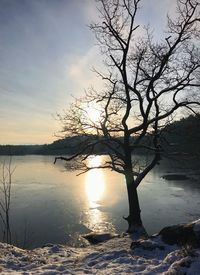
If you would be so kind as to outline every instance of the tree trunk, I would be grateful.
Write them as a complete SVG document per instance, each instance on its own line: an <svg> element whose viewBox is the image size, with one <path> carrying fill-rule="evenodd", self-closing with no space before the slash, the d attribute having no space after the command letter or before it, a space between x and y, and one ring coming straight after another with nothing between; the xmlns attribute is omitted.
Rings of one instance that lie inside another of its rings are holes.
<svg viewBox="0 0 200 275"><path fill-rule="evenodd" d="M138 194L137 193L137 189L134 184L134 181L132 175L128 174L129 175L125 175L126 179L126 183L128 196L129 210L129 216L124 220L127 220L128 224L128 228L127 232L130 233L136 232L135 231L139 228L143 228L141 217L141 212L139 204Z"/></svg>

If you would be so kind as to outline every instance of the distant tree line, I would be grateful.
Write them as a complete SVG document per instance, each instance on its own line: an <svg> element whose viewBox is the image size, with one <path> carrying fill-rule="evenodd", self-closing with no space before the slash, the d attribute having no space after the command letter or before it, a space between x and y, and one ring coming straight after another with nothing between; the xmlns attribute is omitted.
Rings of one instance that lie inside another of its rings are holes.
<svg viewBox="0 0 200 275"><path fill-rule="evenodd" d="M171 152L179 154L181 153L190 154L198 156L200 156L200 116L198 115L195 116L191 115L189 117L181 119L180 121L176 121L167 127L165 135L166 145L167 149Z"/></svg>
<svg viewBox="0 0 200 275"><path fill-rule="evenodd" d="M191 115L188 117L174 122L168 125L165 130L162 137L162 141L163 145L162 148L166 148L166 152L169 154L185 154L200 155L200 115ZM0 145L0 155L31 155L29 154L38 155L45 155L72 154L76 153L76 151L81 149L81 140L84 144L85 137L78 136L74 137L66 137L65 139L61 139L57 140L50 144L38 145ZM95 150L95 154L106 154L107 152L104 146L100 144ZM148 143L151 138L149 138L148 134L144 140L144 144L148 144ZM140 149L138 153L144 154L148 153L144 150ZM91 136L92 140L99 137Z"/></svg>

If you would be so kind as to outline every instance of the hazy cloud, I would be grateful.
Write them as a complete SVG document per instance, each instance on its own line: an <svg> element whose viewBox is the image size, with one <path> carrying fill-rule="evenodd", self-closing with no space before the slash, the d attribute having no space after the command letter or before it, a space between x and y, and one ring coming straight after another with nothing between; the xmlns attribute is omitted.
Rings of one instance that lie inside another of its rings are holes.
<svg viewBox="0 0 200 275"><path fill-rule="evenodd" d="M100 78L98 78L96 74L92 70L94 67L100 69L102 65L101 58L98 47L93 46L95 47L91 47L85 55L81 56L74 56L73 60L67 69L67 72L72 81L76 84L78 88L82 93L84 89L90 88L88 87L95 86L98 90L98 88L102 87L102 82Z"/></svg>
<svg viewBox="0 0 200 275"><path fill-rule="evenodd" d="M89 22L96 20L98 16L96 8L96 1L92 0L77 0L73 1L67 0L0 0L0 35L1 39L0 50L0 128L1 134L0 139L0 143L44 143L50 141L54 132L57 131L57 122L52 120L52 114L65 108L71 100L71 94L77 96L90 86L94 85L97 89L101 89L102 85L101 81L91 70L94 65L98 69L102 70L101 56L95 46L94 37L88 27ZM139 11L138 21L141 25L150 23L156 31L156 35L159 37L164 24L167 10L174 10L174 6L175 1L169 0L142 0L143 9Z"/></svg>

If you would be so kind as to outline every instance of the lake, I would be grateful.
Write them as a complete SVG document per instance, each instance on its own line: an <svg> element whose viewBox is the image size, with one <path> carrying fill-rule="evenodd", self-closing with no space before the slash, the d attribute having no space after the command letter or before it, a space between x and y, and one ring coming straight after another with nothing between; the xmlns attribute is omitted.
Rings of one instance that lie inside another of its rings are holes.
<svg viewBox="0 0 200 275"><path fill-rule="evenodd" d="M12 181L10 218L13 242L17 245L32 248L42 246L48 243L57 243L75 245L80 245L82 242L79 236L92 231L100 232L104 231L115 232L124 232L127 228L127 223L122 217L128 215L128 209L126 188L123 176L111 171L98 169L89 171L88 173L77 176L78 171L70 171L66 169L65 162L59 161L54 165L54 156L43 156L29 155L27 156L13 156L12 161L12 166L16 168L13 174ZM164 160L161 165L156 167L145 179L138 189L143 222L146 229L149 234L155 233L165 226L182 222L187 222L200 217L200 181L199 164L193 165L191 161L168 161ZM169 180L162 179L162 175L175 172L188 174L189 179L180 181ZM91 164L98 164L104 156L92 156L90 160ZM4 156L0 156L0 163L9 158Z"/></svg>

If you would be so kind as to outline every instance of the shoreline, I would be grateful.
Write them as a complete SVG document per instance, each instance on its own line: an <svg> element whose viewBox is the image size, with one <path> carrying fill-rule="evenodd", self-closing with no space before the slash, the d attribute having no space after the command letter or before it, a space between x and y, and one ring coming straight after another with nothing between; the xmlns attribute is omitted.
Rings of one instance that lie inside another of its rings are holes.
<svg viewBox="0 0 200 275"><path fill-rule="evenodd" d="M0 271L3 275L12 273L17 274L103 274L164 274L199 274L200 266L200 219L191 223L182 225L178 225L173 228L175 234L177 227L187 229L191 227L199 243L196 248L194 244L190 243L188 238L184 237L186 242L183 244L168 244L164 242L161 233L146 239L134 239L133 235L126 235L110 239L97 245L93 245L83 248L76 248L63 245L49 244L44 247L31 250L25 250L4 243L0 243ZM192 231L188 232L191 236Z"/></svg>

